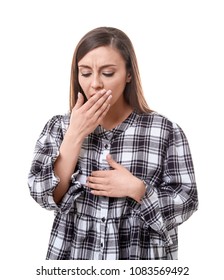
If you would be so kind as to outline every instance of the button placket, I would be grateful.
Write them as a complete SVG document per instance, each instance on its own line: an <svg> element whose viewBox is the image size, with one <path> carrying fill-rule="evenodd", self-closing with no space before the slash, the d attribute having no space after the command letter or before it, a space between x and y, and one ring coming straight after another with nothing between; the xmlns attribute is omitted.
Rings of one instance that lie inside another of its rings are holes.
<svg viewBox="0 0 224 280"><path fill-rule="evenodd" d="M106 228L107 222L108 213L109 205L109 198L107 197L100 197L99 201L100 203L100 245L99 243L100 251L100 255L99 253L100 258L103 258L104 247L105 241ZM110 140L104 138L104 139L100 140L102 141L100 157L99 161L101 170L108 170L109 168L108 161L107 163L106 156L110 153L111 143L110 145Z"/></svg>
<svg viewBox="0 0 224 280"><path fill-rule="evenodd" d="M107 150L109 146L107 145L109 144L105 144L104 147L106 150Z"/></svg>
<svg viewBox="0 0 224 280"><path fill-rule="evenodd" d="M110 153L110 149L111 147L110 143L107 139L103 139L102 142L102 149L100 155L100 166L101 170L104 170L109 168L106 158L106 156Z"/></svg>
<svg viewBox="0 0 224 280"><path fill-rule="evenodd" d="M101 235L100 242L100 249L102 256L103 254L105 240L106 226L106 220L108 215L109 199L108 197L101 197L100 200L101 209L100 210L100 219L101 217L100 226L100 237Z"/></svg>

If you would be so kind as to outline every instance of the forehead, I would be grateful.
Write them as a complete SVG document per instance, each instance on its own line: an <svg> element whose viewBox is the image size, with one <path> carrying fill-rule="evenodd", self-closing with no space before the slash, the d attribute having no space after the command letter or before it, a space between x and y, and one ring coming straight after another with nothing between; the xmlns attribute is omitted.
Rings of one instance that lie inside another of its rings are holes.
<svg viewBox="0 0 224 280"><path fill-rule="evenodd" d="M103 46L94 49L89 52L79 61L78 65L90 65L95 64L99 65L110 64L120 65L121 64L125 64L125 62L123 58L118 50L109 46Z"/></svg>

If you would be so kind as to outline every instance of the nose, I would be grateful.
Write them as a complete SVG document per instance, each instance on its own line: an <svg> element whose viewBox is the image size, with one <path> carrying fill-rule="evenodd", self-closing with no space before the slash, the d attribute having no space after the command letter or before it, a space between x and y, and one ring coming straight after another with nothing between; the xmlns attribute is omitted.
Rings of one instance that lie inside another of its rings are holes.
<svg viewBox="0 0 224 280"><path fill-rule="evenodd" d="M103 89L103 83L99 75L93 75L93 80L92 78L91 86L94 90L98 90Z"/></svg>

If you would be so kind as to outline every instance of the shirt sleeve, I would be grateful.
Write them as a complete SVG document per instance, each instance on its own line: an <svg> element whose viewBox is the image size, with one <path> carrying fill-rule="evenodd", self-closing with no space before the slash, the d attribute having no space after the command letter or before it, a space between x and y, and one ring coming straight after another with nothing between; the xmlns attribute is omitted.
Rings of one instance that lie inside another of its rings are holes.
<svg viewBox="0 0 224 280"><path fill-rule="evenodd" d="M54 163L57 158L59 154L59 150L61 143L63 139L63 133L62 122L63 116L55 116L48 121L38 139L35 148L34 152L34 156L28 178L28 184L31 196L33 197L35 201L43 207L49 210L56 210L60 212L68 212L72 206L74 199L80 195L82 191L82 186L76 179L77 174L78 176L78 171L74 173L71 177L70 186L67 192L64 196L60 204L55 204L53 197L53 192L60 180L54 173Z"/></svg>
<svg viewBox="0 0 224 280"><path fill-rule="evenodd" d="M162 235L167 244L171 244L172 242L169 232L170 231L185 221L197 210L198 204L198 199L193 164L189 146L187 139L183 131L177 124L173 124L173 128L169 134L168 144L165 158L163 162L162 171L157 182L161 182L157 185L153 184L149 181L146 180L147 189L145 197L142 200L140 207L140 212L142 217L145 222L146 227L150 227Z"/></svg>

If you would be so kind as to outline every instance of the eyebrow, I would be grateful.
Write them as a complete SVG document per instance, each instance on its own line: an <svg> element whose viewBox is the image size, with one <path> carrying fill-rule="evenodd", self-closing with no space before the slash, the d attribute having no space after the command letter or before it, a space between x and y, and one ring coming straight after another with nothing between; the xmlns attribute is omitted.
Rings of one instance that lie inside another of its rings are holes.
<svg viewBox="0 0 224 280"><path fill-rule="evenodd" d="M112 66L113 67L118 65L112 64L106 64L104 65L99 68L100 70L104 68L111 67ZM83 65L78 65L79 68L86 68L91 69L91 67L87 65L81 64Z"/></svg>

